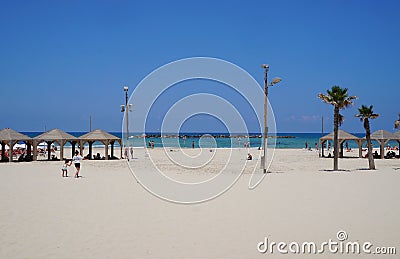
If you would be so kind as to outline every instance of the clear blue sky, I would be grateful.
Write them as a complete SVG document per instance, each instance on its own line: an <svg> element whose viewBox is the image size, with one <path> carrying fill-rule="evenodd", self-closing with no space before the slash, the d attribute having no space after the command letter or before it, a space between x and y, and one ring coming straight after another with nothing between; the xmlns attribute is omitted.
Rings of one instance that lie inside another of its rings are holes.
<svg viewBox="0 0 400 259"><path fill-rule="evenodd" d="M57 127L67 131L87 131L89 126L89 116L93 115L93 127L113 131L120 131L122 117L118 106L124 102L123 84L134 87L149 73L158 67L174 60L196 56L207 56L219 58L232 62L245 69L262 84L263 74L260 64L270 63L270 77L279 76L285 80L270 92L270 101L273 106L279 132L320 132L321 116L326 118L326 131L332 129L332 107L321 102L316 96L333 85L338 85L349 88L349 94L360 96L354 107L344 112L346 119L342 128L351 132L363 132L362 124L353 116L361 104L373 104L375 111L382 116L372 122L372 130L385 129L393 131L393 123L399 113L400 61L400 1L339 0L331 1L304 0L262 1L52 1L27 1L1 0L0 5L0 85L1 93L0 128L9 127L19 131L43 131L45 124L48 129Z"/></svg>

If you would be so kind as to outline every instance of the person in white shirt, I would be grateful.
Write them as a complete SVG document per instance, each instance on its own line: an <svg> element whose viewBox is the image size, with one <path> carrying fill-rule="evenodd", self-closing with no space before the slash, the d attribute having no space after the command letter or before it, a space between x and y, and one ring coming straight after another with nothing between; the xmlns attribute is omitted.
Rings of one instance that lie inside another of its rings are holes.
<svg viewBox="0 0 400 259"><path fill-rule="evenodd" d="M81 160L85 159L83 157L79 155L79 151L75 151L75 155L72 159L74 163L74 165L76 169L75 178L78 178L79 176Z"/></svg>

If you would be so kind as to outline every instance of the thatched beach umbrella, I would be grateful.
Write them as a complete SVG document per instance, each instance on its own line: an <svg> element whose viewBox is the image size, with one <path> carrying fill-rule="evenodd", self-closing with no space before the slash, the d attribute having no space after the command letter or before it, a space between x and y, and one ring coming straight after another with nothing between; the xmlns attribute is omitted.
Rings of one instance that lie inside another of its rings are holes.
<svg viewBox="0 0 400 259"><path fill-rule="evenodd" d="M339 145L342 147L343 142L347 140L352 140L356 141L359 147L359 157L363 156L362 155L362 151L360 142L360 138L357 137L347 132L342 130L338 130L338 137ZM333 140L334 136L334 132L331 133L320 138L320 142L322 147L322 156L324 156L324 151L323 147L325 142L329 140Z"/></svg>
<svg viewBox="0 0 400 259"><path fill-rule="evenodd" d="M380 146L380 153L382 160L384 157L384 147L386 143L390 140L395 140L400 141L400 136L392 133L388 131L384 130L378 130L371 134L371 140L375 140L379 142ZM363 140L363 143L366 139L365 137L361 140Z"/></svg>
<svg viewBox="0 0 400 259"><path fill-rule="evenodd" d="M31 147L32 142L32 138L29 137L16 131L9 128L5 128L0 131L0 140L2 148L1 154L3 159L5 155L5 145L9 145L9 160L11 163L12 159L13 146L20 141L26 142L27 146L27 151L29 156L31 152L30 146Z"/></svg>
<svg viewBox="0 0 400 259"><path fill-rule="evenodd" d="M63 150L64 152L64 145L69 141L72 145L72 152L73 154L75 148L75 144L78 142L78 138L75 137L59 129L56 128L39 135L34 138L34 158L36 161L37 149L37 145L42 142L46 142L48 147L48 160L50 160L51 152L51 145L54 141L60 145L60 160L62 160L64 155Z"/></svg>
<svg viewBox="0 0 400 259"><path fill-rule="evenodd" d="M114 145L116 141L119 143L121 150L121 157L122 155L122 143L121 139L111 134L100 129L97 129L83 135L79 137L81 149L81 155L83 150L82 148L85 143L89 143L89 159L93 159L92 152L92 146L94 142L99 141L103 144L105 145L105 159L108 159L108 145L111 144L111 159L114 155Z"/></svg>

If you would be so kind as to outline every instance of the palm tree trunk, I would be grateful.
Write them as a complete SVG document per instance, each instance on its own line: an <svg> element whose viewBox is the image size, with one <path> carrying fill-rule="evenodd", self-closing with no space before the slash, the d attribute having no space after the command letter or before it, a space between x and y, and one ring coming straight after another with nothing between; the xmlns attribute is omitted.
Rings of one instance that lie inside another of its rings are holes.
<svg viewBox="0 0 400 259"><path fill-rule="evenodd" d="M339 150L338 135L339 117L339 107L335 105L334 108L334 166L333 170L336 171L338 170L338 166Z"/></svg>
<svg viewBox="0 0 400 259"><path fill-rule="evenodd" d="M366 131L366 136L368 151L368 155L369 169L371 170L375 170L374 157L373 159L372 150L372 145L370 135L370 126L368 118L365 118L364 121L364 127Z"/></svg>

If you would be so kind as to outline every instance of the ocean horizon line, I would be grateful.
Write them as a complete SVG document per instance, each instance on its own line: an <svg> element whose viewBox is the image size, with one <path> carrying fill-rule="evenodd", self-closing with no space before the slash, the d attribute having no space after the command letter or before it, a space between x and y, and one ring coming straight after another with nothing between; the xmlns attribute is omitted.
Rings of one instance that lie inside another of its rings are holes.
<svg viewBox="0 0 400 259"><path fill-rule="evenodd" d="M146 138L143 138L143 134L139 133L133 133L129 134L129 139L126 139L126 135L121 132L114 132L108 132L123 140L125 145L136 147L148 146L151 141L155 147L191 147L193 146L198 147L202 145L213 147L220 147L227 148L242 147L247 144L250 147L261 147L263 142L262 133L227 133L222 132L204 133L192 132L170 133L165 133L162 135L158 132L150 132L146 133ZM315 148L320 145L320 138L328 134L320 132L317 133L313 132L307 133L303 132L299 133L292 132L278 133L269 134L268 140L268 144L278 148L303 148L308 147ZM44 132L30 131L20 132L32 138L34 138ZM68 133L76 137L80 137L89 131L70 131ZM351 148L358 148L357 141L352 140L345 143ZM351 133L359 138L365 137L365 133ZM397 141L390 140L387 144L391 146L398 145ZM374 146L380 145L374 139L373 141ZM210 139L202 135L211 135ZM96 145L102 146L99 141ZM69 146L68 142L66 145Z"/></svg>
<svg viewBox="0 0 400 259"><path fill-rule="evenodd" d="M230 134L232 135L245 134L249 134L253 135L258 134L262 134L262 132L256 132L238 133L216 132L179 132L181 133L166 132L160 133L162 132L147 132L146 135L154 135L158 134L159 135L164 134L164 135L168 134L175 135L180 134L178 135L197 134L197 135L204 134L208 134L212 135L216 134L221 135L226 135ZM331 131L327 132L283 132L269 133L272 134L329 134L334 131ZM46 132L48 131L17 131L24 134L25 133L36 133L41 134ZM64 132L71 133L87 133L91 131L66 131ZM124 132L118 131L107 131L105 132L112 133L125 134ZM129 135L141 135L144 133L135 132L131 132L133 133L129 133ZM365 132L354 132L346 131L352 134L365 134Z"/></svg>

